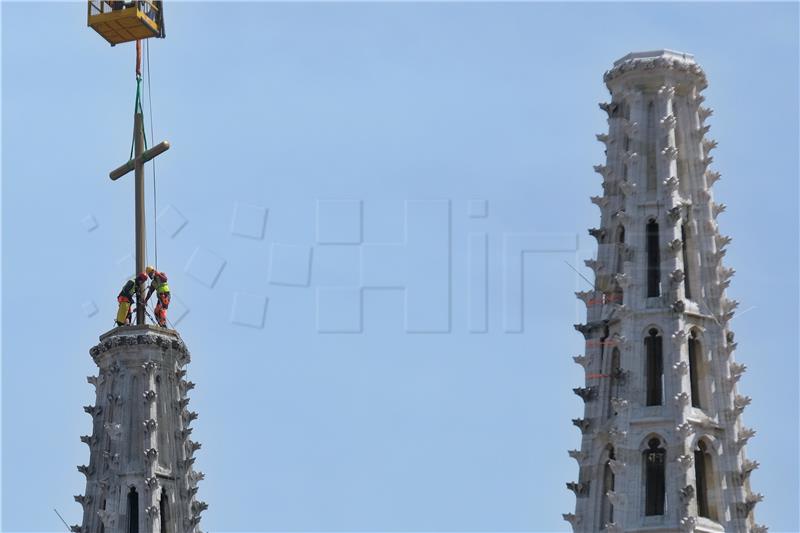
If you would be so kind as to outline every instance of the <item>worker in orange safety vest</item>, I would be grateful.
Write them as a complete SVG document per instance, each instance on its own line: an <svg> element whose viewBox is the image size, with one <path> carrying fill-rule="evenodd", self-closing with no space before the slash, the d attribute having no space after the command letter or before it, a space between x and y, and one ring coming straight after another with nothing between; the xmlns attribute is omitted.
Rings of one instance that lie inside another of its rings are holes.
<svg viewBox="0 0 800 533"><path fill-rule="evenodd" d="M170 301L170 290L167 281L167 277L165 273L157 271L153 266L147 266L145 271L147 276L151 281L145 300L146 304L154 291L157 295L158 301L154 310L155 317L160 327L167 327L167 321L166 314Z"/></svg>

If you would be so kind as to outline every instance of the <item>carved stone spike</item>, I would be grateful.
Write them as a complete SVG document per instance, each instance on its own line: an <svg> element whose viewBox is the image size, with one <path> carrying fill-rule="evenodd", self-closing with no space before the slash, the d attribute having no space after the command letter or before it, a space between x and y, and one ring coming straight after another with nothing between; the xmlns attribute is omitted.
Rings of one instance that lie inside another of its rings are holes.
<svg viewBox="0 0 800 533"><path fill-rule="evenodd" d="M187 453L190 455L194 454L194 453L202 447L202 443L192 441L187 439L186 444Z"/></svg>
<svg viewBox="0 0 800 533"><path fill-rule="evenodd" d="M585 338L588 338L588 335L591 333L592 327L586 324L574 324L573 327L578 331L583 334Z"/></svg>
<svg viewBox="0 0 800 533"><path fill-rule="evenodd" d="M677 405L681 407L688 405L690 398L687 392L684 391L679 393L674 396L674 400Z"/></svg>
<svg viewBox="0 0 800 533"><path fill-rule="evenodd" d="M573 356L573 361L581 366L585 368L589 365L591 361L591 357L590 357L583 355L576 355L578 356Z"/></svg>
<svg viewBox="0 0 800 533"><path fill-rule="evenodd" d="M685 302L682 300L677 300L671 304L671 308L674 312L679 313L683 313L685 310Z"/></svg>
<svg viewBox="0 0 800 533"><path fill-rule="evenodd" d="M579 428L583 434L587 433L591 423L590 420L581 418L572 419L572 424Z"/></svg>
<svg viewBox="0 0 800 533"><path fill-rule="evenodd" d="M86 465L78 465L77 468L78 471L88 477L94 473L94 468Z"/></svg>
<svg viewBox="0 0 800 533"><path fill-rule="evenodd" d="M719 172L713 171L706 171L705 175L707 184L710 188L715 183L721 178L721 174Z"/></svg>
<svg viewBox="0 0 800 533"><path fill-rule="evenodd" d="M198 414L196 413L197 412L184 410L181 412L181 416L184 421L187 425L193 421L194 420L198 418Z"/></svg>
<svg viewBox="0 0 800 533"><path fill-rule="evenodd" d="M617 284L624 289L631 285L631 278L628 274L624 274L620 273L615 275L614 278Z"/></svg>
<svg viewBox="0 0 800 533"><path fill-rule="evenodd" d="M609 142L609 137L608 135L604 133L599 133L601 134L596 134L596 139L600 142L606 144L610 143Z"/></svg>
<svg viewBox="0 0 800 533"><path fill-rule="evenodd" d="M579 387L572 389L575 394L581 398L584 402L588 402L596 398L596 387Z"/></svg>
<svg viewBox="0 0 800 533"><path fill-rule="evenodd" d="M627 432L622 430L615 426L614 426L609 429L608 433L609 437L613 443L618 444L616 445L623 443L627 437Z"/></svg>
<svg viewBox="0 0 800 533"><path fill-rule="evenodd" d="M679 375L686 375L689 370L689 366L687 362L682 360L677 362L673 365L673 370Z"/></svg>
<svg viewBox="0 0 800 533"><path fill-rule="evenodd" d="M151 491L155 489L158 485L158 479L154 476L152 476L145 479L145 484Z"/></svg>
<svg viewBox="0 0 800 533"><path fill-rule="evenodd" d="M187 398L183 398L176 401L176 405L178 410L182 410L188 405L190 400Z"/></svg>
<svg viewBox="0 0 800 533"><path fill-rule="evenodd" d="M734 310L739 307L739 302L735 300L731 299L723 299L721 306L724 312L730 312Z"/></svg>
<svg viewBox="0 0 800 533"><path fill-rule="evenodd" d="M720 267L718 270L721 278L726 280L732 278L736 271L732 268Z"/></svg>
<svg viewBox="0 0 800 533"><path fill-rule="evenodd" d="M604 267L602 263L594 259L588 259L583 261L586 267L592 270L596 273L596 272L600 272L604 270Z"/></svg>
<svg viewBox="0 0 800 533"><path fill-rule="evenodd" d="M675 254L679 253L682 250L683 244L681 239L677 238L669 242L668 246L671 252Z"/></svg>
<svg viewBox="0 0 800 533"><path fill-rule="evenodd" d="M612 118L612 116L618 108L618 104L614 102L599 102L598 105L600 109L606 112L609 118Z"/></svg>
<svg viewBox="0 0 800 533"><path fill-rule="evenodd" d="M621 508L625 507L627 500L625 494L612 491L607 491L606 495L611 503L614 507Z"/></svg>
<svg viewBox="0 0 800 533"><path fill-rule="evenodd" d="M677 177L672 176L662 181L662 183L665 189L670 192L673 192L677 190L679 185L679 181Z"/></svg>
<svg viewBox="0 0 800 533"><path fill-rule="evenodd" d="M579 450L568 450L568 454L571 458L575 459L580 465L586 459L587 455L586 453Z"/></svg>
<svg viewBox="0 0 800 533"><path fill-rule="evenodd" d="M183 468L186 470L190 469L194 463L196 459L192 457L184 460L182 463Z"/></svg>
<svg viewBox="0 0 800 533"><path fill-rule="evenodd" d="M675 431L684 439L688 437L693 434L695 430L693 426L688 422L684 422L675 427Z"/></svg>
<svg viewBox="0 0 800 533"><path fill-rule="evenodd" d="M729 236L716 235L715 237L715 241L717 248L723 248L730 244L732 242L732 238Z"/></svg>
<svg viewBox="0 0 800 533"><path fill-rule="evenodd" d="M719 214L720 214L726 210L726 204L723 203L721 204L712 203L712 217L717 218Z"/></svg>
<svg viewBox="0 0 800 533"><path fill-rule="evenodd" d="M617 211L613 214L613 218L619 223L625 224L630 221L630 215L623 209Z"/></svg>
<svg viewBox="0 0 800 533"><path fill-rule="evenodd" d="M78 503L85 507L91 504L92 500L93 501L91 496L79 495L74 495L74 500Z"/></svg>
<svg viewBox="0 0 800 533"><path fill-rule="evenodd" d="M705 136L708 132L710 130L710 126L709 125L705 125L698 128L697 133L698 137L701 138Z"/></svg>
<svg viewBox="0 0 800 533"><path fill-rule="evenodd" d="M83 408L86 413L91 415L91 416L95 417L102 413L102 406L84 406Z"/></svg>
<svg viewBox="0 0 800 533"><path fill-rule="evenodd" d="M562 514L562 518L566 521L570 523L572 527L575 527L580 524L581 520L580 516L576 515L573 513L564 513L566 514Z"/></svg>
<svg viewBox="0 0 800 533"><path fill-rule="evenodd" d="M705 97L704 96L700 94L696 94L690 98L690 101L693 105L698 106L703 102L705 101Z"/></svg>
<svg viewBox="0 0 800 533"><path fill-rule="evenodd" d="M187 392L195 388L195 383L188 381L184 380L180 380L180 388L185 392Z"/></svg>
<svg viewBox="0 0 800 533"><path fill-rule="evenodd" d="M709 117L713 114L713 109L700 106L702 107L698 107L698 117L701 123L703 122Z"/></svg>
<svg viewBox="0 0 800 533"><path fill-rule="evenodd" d="M711 139L704 139L702 144L703 146L704 151L706 154L717 147L719 143L715 140Z"/></svg>
<svg viewBox="0 0 800 533"><path fill-rule="evenodd" d="M678 153L678 149L673 146L668 146L661 150L662 156L669 160L673 160L677 159Z"/></svg>
<svg viewBox="0 0 800 533"><path fill-rule="evenodd" d="M675 89L674 85L670 84L666 84L659 87L658 91L658 95L664 98L672 98L675 93Z"/></svg>
<svg viewBox="0 0 800 533"><path fill-rule="evenodd" d="M674 344L680 346L686 341L687 337L687 333L683 330L678 330L671 335L671 339Z"/></svg>
<svg viewBox="0 0 800 533"><path fill-rule="evenodd" d="M175 372L176 378L181 379L186 376L186 370L180 369L176 371Z"/></svg>
<svg viewBox="0 0 800 533"><path fill-rule="evenodd" d="M148 419L142 422L145 432L151 432L155 430L157 426L157 424L156 420L152 419Z"/></svg>
<svg viewBox="0 0 800 533"><path fill-rule="evenodd" d="M736 443L740 448L744 446L748 442L750 438L754 437L756 435L756 431L750 428L743 427L739 430L738 437Z"/></svg>
<svg viewBox="0 0 800 533"><path fill-rule="evenodd" d="M592 196L591 198L590 196L590 201L594 204L600 207L605 207L608 203L609 202L608 197L604 196Z"/></svg>
<svg viewBox="0 0 800 533"><path fill-rule="evenodd" d="M681 206L676 206L670 209L669 209L667 213L668 217L673 224L677 223L681 219L682 215L681 210L682 212Z"/></svg>
<svg viewBox="0 0 800 533"><path fill-rule="evenodd" d="M88 383L94 385L96 388L98 384L98 378L95 376L87 376L86 378Z"/></svg>
<svg viewBox="0 0 800 533"><path fill-rule="evenodd" d="M752 533L768 533L769 528L767 526L759 524L757 524L752 527Z"/></svg>
<svg viewBox="0 0 800 533"><path fill-rule="evenodd" d="M693 454L682 454L677 457L677 460L680 466L686 470L687 470L693 465L694 461Z"/></svg>
<svg viewBox="0 0 800 533"><path fill-rule="evenodd" d="M188 479L190 483L190 484L195 485L200 481L204 479L205 477L204 473L200 471L191 471L188 475Z"/></svg>
<svg viewBox="0 0 800 533"><path fill-rule="evenodd" d="M151 402L155 400L156 398L156 392L153 390L148 390L142 393L142 395L145 402Z"/></svg>
<svg viewBox="0 0 800 533"><path fill-rule="evenodd" d="M629 197L634 195L636 191L636 184L631 182L627 180L622 180L624 181L619 182L619 186L624 195Z"/></svg>
<svg viewBox="0 0 800 533"><path fill-rule="evenodd" d="M687 485L679 490L681 501L685 503L692 499L694 497L695 491L694 487L691 485Z"/></svg>
<svg viewBox="0 0 800 533"><path fill-rule="evenodd" d="M692 516L685 516L680 519L680 525L683 532L688 533L692 533L695 531L696 523L696 518Z"/></svg>
<svg viewBox="0 0 800 533"><path fill-rule="evenodd" d="M758 502L763 501L763 495L759 493L750 494L745 498L745 502L738 502L737 507L738 513L740 518L747 518L754 508Z"/></svg>
<svg viewBox="0 0 800 533"><path fill-rule="evenodd" d="M674 269L670 274L670 279L675 283L680 283L684 280L685 276L685 275L682 269Z"/></svg>
<svg viewBox="0 0 800 533"><path fill-rule="evenodd" d="M594 165L593 168L594 171L604 177L604 178L608 178L611 173L611 170L605 165Z"/></svg>
<svg viewBox="0 0 800 533"><path fill-rule="evenodd" d="M611 400L612 409L617 413L621 412L629 406L629 402L625 399L617 397L612 397Z"/></svg>
<svg viewBox="0 0 800 533"><path fill-rule="evenodd" d="M579 291L574 293L577 298L581 300L588 306L591 301L595 299L595 291Z"/></svg>
<svg viewBox="0 0 800 533"><path fill-rule="evenodd" d="M188 438L191 434L193 430L192 428L186 428L182 430L176 431L176 435L180 440L184 440Z"/></svg>
<svg viewBox="0 0 800 533"><path fill-rule="evenodd" d="M208 504L202 501L196 501L198 500L194 501L193 501L191 505L192 511L195 515L198 515L204 511L208 509Z"/></svg>
<svg viewBox="0 0 800 533"><path fill-rule="evenodd" d="M120 439L122 435L122 431L121 424L117 423L105 423L104 427L110 438L115 441Z"/></svg>
<svg viewBox="0 0 800 533"><path fill-rule="evenodd" d="M80 436L80 441L84 443L91 447L92 446L96 444L97 440L97 438L93 436L83 435L84 436Z"/></svg>
<svg viewBox="0 0 800 533"><path fill-rule="evenodd" d="M156 368L156 363L153 361L148 361L143 364L142 363L142 368L145 372L147 374L152 374Z"/></svg>
<svg viewBox="0 0 800 533"><path fill-rule="evenodd" d="M736 415L740 415L748 405L750 405L752 401L751 397L748 396L736 395L734 399L734 411Z"/></svg>
<svg viewBox="0 0 800 533"><path fill-rule="evenodd" d="M587 232L599 242L597 243L602 243L606 233L605 230L596 228L590 228Z"/></svg>
<svg viewBox="0 0 800 533"><path fill-rule="evenodd" d="M624 462L617 460L611 459L608 463L611 470L617 476L623 473L627 466Z"/></svg>
<svg viewBox="0 0 800 533"><path fill-rule="evenodd" d="M69 528L70 532L77 533L82 533L82 527L79 525L71 525Z"/></svg>
<svg viewBox="0 0 800 533"><path fill-rule="evenodd" d="M668 131L674 129L676 122L676 118L673 114L669 114L664 117L660 120L661 127Z"/></svg>
<svg viewBox="0 0 800 533"><path fill-rule="evenodd" d="M143 451L144 454L147 460L151 462L156 460L155 459L157 458L158 454L158 450L154 448L150 448Z"/></svg>
<svg viewBox="0 0 800 533"><path fill-rule="evenodd" d="M589 491L589 482L567 482L566 485L569 490L573 491L576 496L581 497L587 496Z"/></svg>

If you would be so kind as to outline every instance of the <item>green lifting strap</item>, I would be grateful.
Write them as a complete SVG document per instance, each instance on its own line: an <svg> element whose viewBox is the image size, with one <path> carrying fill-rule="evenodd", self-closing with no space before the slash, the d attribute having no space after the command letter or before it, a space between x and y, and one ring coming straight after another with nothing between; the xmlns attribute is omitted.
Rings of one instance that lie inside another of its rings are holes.
<svg viewBox="0 0 800 533"><path fill-rule="evenodd" d="M141 83L142 79L141 76L137 75L136 80L136 85L135 108L134 112L135 114L139 113L142 114L142 123L144 116L141 99ZM135 138L135 134L131 145L129 160L133 159L134 152ZM145 150L147 149L147 141L145 129L143 123L142 131L144 140Z"/></svg>

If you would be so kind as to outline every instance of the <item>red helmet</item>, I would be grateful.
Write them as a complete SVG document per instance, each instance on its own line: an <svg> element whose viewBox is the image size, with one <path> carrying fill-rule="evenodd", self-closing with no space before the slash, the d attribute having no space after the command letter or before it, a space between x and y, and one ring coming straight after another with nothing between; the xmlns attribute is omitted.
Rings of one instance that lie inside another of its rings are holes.
<svg viewBox="0 0 800 533"><path fill-rule="evenodd" d="M136 278L137 281L141 283L146 282L148 278L147 274L143 273L140 273Z"/></svg>

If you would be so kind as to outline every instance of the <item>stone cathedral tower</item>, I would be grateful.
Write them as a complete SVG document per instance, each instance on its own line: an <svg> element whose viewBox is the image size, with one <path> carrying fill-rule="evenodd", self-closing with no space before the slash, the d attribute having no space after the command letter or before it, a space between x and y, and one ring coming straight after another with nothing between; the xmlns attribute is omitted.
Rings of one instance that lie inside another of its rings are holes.
<svg viewBox="0 0 800 533"><path fill-rule="evenodd" d="M716 218L726 207L713 201L711 187L720 175L709 167L716 142L706 137L711 109L702 106L706 77L691 55L665 50L627 54L603 76L612 100L599 106L608 114L609 131L596 136L606 147L607 162L594 168L603 177L603 194L590 199L601 209L601 226L588 232L598 240L598 259L585 262L595 273L595 290L577 294L587 305L587 323L575 326L585 336L585 353L573 359L586 370L585 385L573 391L584 400L585 416L572 421L582 432L580 449L568 451L580 467L577 481L566 484L576 497L575 512L563 515L576 532L622 531L694 532L766 532L754 522L753 509L763 496L751 490L749 475L759 464L745 457L745 445L755 432L742 424L741 415L751 399L737 393L737 384L746 367L734 361L734 332L728 327L737 303L724 294L734 270L722 264L729 238L719 233Z"/></svg>
<svg viewBox="0 0 800 533"><path fill-rule="evenodd" d="M86 378L96 389L96 403L83 409L92 417L92 433L80 439L90 447L89 464L77 467L87 478L85 494L74 497L84 508L82 526L72 526L71 531L82 533L199 533L200 514L208 505L196 499L197 485L204 475L193 469L194 454L201 444L192 441L190 424L198 415L187 409L187 393L195 385L184 379L190 356L188 349L175 331L148 325L117 327L100 337L100 342L89 351L99 370L98 375Z"/></svg>

